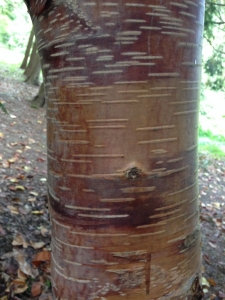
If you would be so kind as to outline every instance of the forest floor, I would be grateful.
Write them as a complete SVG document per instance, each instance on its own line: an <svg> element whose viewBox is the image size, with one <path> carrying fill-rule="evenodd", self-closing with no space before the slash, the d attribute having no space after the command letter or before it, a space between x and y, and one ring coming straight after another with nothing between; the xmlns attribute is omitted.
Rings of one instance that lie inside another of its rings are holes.
<svg viewBox="0 0 225 300"><path fill-rule="evenodd" d="M15 300L25 300L32 299L51 300L50 249L50 241L51 233L46 192L46 178L47 174L46 165L46 124L45 109L35 109L30 107L30 100L38 93L38 87L31 86L8 76L7 70L2 69L0 73L0 103L4 104L9 113L5 114L0 110L0 300L10 299ZM217 159L205 154L199 154L200 216L202 231L202 264L204 296L205 300L213 300L225 299L225 159Z"/></svg>

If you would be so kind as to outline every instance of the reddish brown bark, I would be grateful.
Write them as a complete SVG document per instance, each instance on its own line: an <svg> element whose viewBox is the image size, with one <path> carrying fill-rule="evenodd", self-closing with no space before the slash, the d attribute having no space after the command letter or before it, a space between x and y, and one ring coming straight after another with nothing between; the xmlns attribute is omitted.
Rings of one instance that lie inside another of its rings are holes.
<svg viewBox="0 0 225 300"><path fill-rule="evenodd" d="M147 0L133 1L129 0L111 1L92 0L88 1L55 0L51 1L32 1L30 10L33 21L44 74L47 101L48 135L48 173L49 199L52 222L52 274L55 299L127 299L132 300L157 299L201 299L199 281L201 264L198 220L197 149L198 105L200 78L202 28L204 4L202 0L165 1Z"/></svg>

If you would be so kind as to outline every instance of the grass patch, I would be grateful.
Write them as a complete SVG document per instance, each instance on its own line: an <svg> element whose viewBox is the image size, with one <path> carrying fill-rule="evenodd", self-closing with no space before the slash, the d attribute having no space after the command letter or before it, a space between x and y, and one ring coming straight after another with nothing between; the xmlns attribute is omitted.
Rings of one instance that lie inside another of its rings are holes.
<svg viewBox="0 0 225 300"><path fill-rule="evenodd" d="M200 125L199 132L199 137L203 138L207 138L213 141L225 143L225 138L224 136L219 134L217 135L213 134L210 130L203 130Z"/></svg>
<svg viewBox="0 0 225 300"><path fill-rule="evenodd" d="M225 155L225 150L219 145L212 144L208 143L202 144L200 142L199 147L199 153L206 153L214 157L219 158L224 157Z"/></svg>
<svg viewBox="0 0 225 300"><path fill-rule="evenodd" d="M222 135L217 135L213 134L210 130L203 130L200 126L199 131L199 152L202 153L207 153L213 156L214 157L224 157L225 155L225 137Z"/></svg>

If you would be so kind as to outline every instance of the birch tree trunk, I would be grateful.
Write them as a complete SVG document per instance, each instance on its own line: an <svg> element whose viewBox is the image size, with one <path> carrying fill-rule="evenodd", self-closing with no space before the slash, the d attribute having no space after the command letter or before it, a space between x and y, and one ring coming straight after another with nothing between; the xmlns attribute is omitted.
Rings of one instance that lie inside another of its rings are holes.
<svg viewBox="0 0 225 300"><path fill-rule="evenodd" d="M201 299L200 274L201 265L198 204L197 161L198 104L201 68L201 52L204 0L189 1L125 0L54 0L31 1L26 0L32 18L43 70L47 102L48 136L48 182L49 202L52 224L52 276L54 299L148 300L171 299Z"/></svg>

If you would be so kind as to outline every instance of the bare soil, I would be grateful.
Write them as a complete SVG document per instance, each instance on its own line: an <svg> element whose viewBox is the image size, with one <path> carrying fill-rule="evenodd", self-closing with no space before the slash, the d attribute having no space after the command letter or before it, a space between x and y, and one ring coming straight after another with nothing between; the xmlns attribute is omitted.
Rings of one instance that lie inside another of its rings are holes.
<svg viewBox="0 0 225 300"><path fill-rule="evenodd" d="M46 178L47 174L46 165L46 120L44 108L36 109L30 107L31 101L40 88L32 86L9 77L4 69L0 71L0 100L9 112L5 115L0 109L0 300L37 299L45 300L52 299L50 279L50 241L51 233L46 192ZM200 216L202 232L202 251L203 263L202 267L203 277L204 299L225 299L225 163L224 159L216 159L205 154L199 154Z"/></svg>

